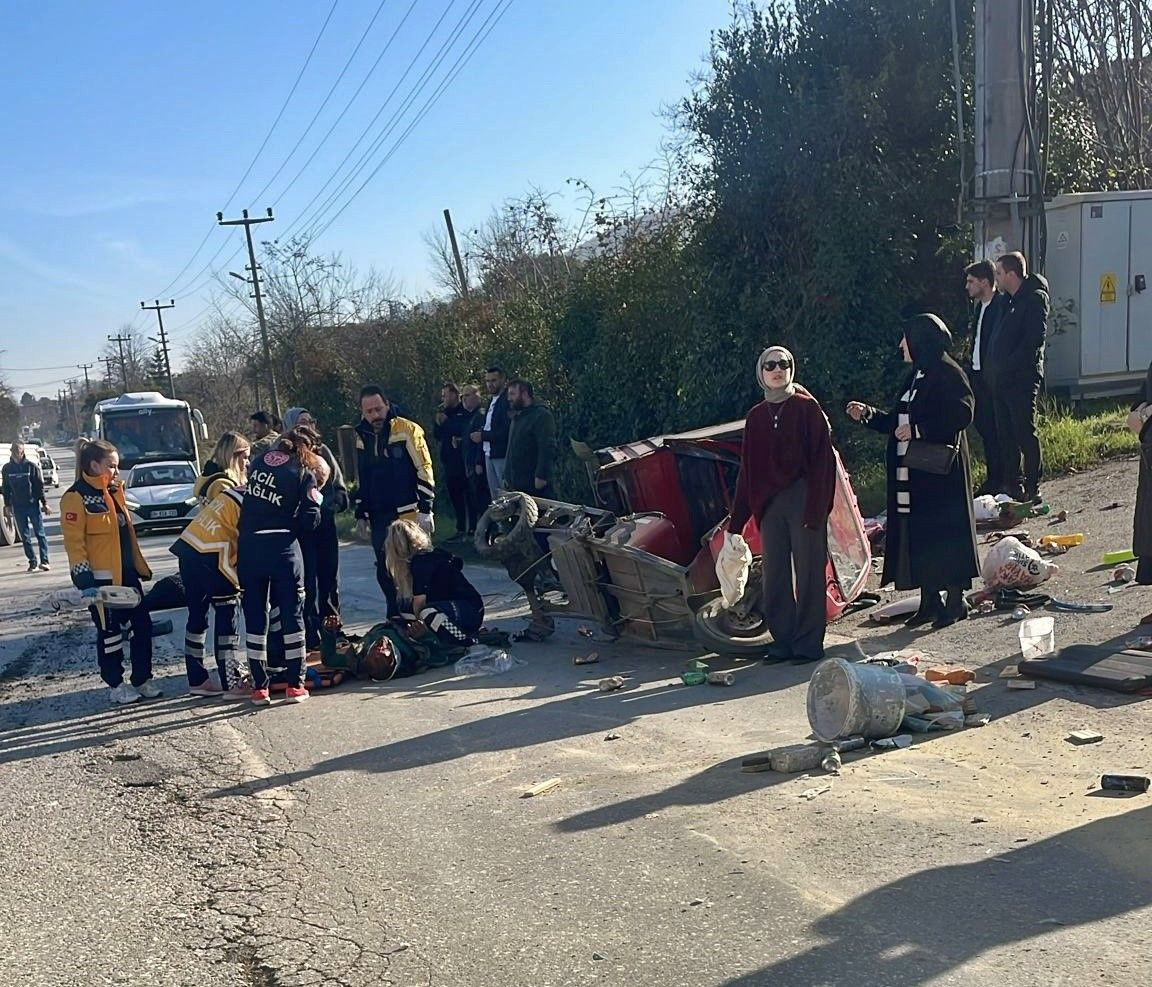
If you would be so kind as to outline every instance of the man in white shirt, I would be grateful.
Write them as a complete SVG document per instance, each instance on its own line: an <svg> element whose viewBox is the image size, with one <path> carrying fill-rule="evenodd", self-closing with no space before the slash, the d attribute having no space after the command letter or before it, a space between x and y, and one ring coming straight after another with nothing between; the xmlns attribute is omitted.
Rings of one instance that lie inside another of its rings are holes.
<svg viewBox="0 0 1152 987"><path fill-rule="evenodd" d="M1004 296L996 290L994 265L988 260L982 260L965 267L965 288L969 298L974 303L970 325L973 336L972 355L968 374L975 398L974 425L983 443L987 473L986 482L975 492L996 494L1005 490L1009 479L1006 475L995 413L995 405L987 364L990 341L1004 310Z"/></svg>
<svg viewBox="0 0 1152 987"><path fill-rule="evenodd" d="M492 497L505 488L504 471L510 423L510 412L507 393L507 376L500 366L490 366L485 372L485 385L491 398L482 431L471 433L470 438L474 443L482 443L488 483Z"/></svg>

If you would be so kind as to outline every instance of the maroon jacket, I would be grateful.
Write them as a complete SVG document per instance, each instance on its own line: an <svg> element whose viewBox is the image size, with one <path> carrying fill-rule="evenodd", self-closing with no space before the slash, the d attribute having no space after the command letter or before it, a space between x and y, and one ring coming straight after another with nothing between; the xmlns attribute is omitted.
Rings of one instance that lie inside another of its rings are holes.
<svg viewBox="0 0 1152 987"><path fill-rule="evenodd" d="M802 478L808 483L804 521L805 527L818 528L825 524L833 506L836 468L828 421L817 400L800 389L796 394L782 403L762 402L751 409L746 418L743 436L742 460L729 525L729 531L739 534L750 516L760 517L774 498Z"/></svg>

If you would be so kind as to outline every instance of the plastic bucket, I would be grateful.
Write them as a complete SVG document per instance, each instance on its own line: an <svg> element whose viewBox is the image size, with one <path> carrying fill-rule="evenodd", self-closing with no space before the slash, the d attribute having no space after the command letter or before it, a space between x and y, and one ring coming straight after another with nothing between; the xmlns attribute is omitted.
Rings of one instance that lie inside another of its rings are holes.
<svg viewBox="0 0 1152 987"><path fill-rule="evenodd" d="M1041 658L1054 652L1055 648L1054 617L1049 616L1039 616L1026 619L1021 623L1019 630L1019 639L1021 652L1023 660L1033 660Z"/></svg>
<svg viewBox="0 0 1152 987"><path fill-rule="evenodd" d="M852 736L862 736L872 739L890 736L898 731L905 714L905 687L900 674L885 666L853 663L841 658L832 658L818 665L810 680L807 698L807 712L814 736L820 741L829 742Z"/></svg>

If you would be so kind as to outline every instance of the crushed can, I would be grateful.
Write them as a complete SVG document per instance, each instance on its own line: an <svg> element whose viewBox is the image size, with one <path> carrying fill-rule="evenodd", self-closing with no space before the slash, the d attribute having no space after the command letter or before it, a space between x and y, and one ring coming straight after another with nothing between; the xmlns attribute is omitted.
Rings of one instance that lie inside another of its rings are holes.
<svg viewBox="0 0 1152 987"><path fill-rule="evenodd" d="M618 690L624 688L625 682L623 677L616 675L600 680L598 687L600 692L609 692Z"/></svg>
<svg viewBox="0 0 1152 987"><path fill-rule="evenodd" d="M706 679L709 684L724 686L732 686L736 683L734 673L722 671L711 671L706 674Z"/></svg>
<svg viewBox="0 0 1152 987"><path fill-rule="evenodd" d="M1113 570L1112 577L1114 582L1119 583L1130 583L1136 578L1136 568L1132 565L1127 563L1119 565Z"/></svg>

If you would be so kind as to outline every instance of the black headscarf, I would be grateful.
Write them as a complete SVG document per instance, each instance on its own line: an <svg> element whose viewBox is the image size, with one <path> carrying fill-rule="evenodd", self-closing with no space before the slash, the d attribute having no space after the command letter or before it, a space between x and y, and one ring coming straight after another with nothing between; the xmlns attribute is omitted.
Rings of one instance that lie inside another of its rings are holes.
<svg viewBox="0 0 1152 987"><path fill-rule="evenodd" d="M952 335L944 321L933 313L921 313L912 316L905 320L903 328L909 351L915 368L922 371L938 363L952 346Z"/></svg>

